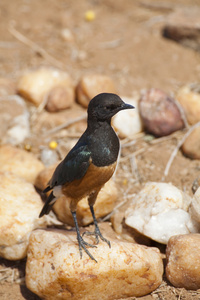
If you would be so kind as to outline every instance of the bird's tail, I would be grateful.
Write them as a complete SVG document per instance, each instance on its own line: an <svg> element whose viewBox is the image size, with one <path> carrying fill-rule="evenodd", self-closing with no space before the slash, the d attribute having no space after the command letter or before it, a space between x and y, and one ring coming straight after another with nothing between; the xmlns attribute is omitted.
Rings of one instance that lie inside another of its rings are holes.
<svg viewBox="0 0 200 300"><path fill-rule="evenodd" d="M42 209L40 213L39 218L46 214L48 214L52 208L53 204L55 203L56 199L53 194L53 193L52 191L48 198Z"/></svg>

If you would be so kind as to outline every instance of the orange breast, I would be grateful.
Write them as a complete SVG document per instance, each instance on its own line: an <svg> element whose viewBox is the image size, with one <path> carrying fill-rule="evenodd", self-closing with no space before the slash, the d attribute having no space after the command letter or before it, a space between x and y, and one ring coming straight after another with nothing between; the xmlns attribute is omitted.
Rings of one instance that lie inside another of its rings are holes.
<svg viewBox="0 0 200 300"><path fill-rule="evenodd" d="M116 166L116 162L113 164L108 166L100 167L96 167L92 162L90 165L87 171L87 172L83 178L78 180L74 180L73 182L67 183L62 187L62 191L64 195L73 199L79 200L95 191L102 187L112 176L115 170Z"/></svg>

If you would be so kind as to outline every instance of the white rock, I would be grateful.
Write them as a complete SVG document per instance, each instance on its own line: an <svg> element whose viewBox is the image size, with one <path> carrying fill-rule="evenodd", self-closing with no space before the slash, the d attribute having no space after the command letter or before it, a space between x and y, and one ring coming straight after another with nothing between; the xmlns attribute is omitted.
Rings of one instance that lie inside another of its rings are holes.
<svg viewBox="0 0 200 300"><path fill-rule="evenodd" d="M45 227L46 223L45 219L37 219L43 205L42 201L40 197L35 190L33 185L20 178L13 174L8 172L4 173L0 172L0 243L0 256L12 260L18 260L24 258L26 255L29 237L32 230L36 228Z"/></svg>
<svg viewBox="0 0 200 300"><path fill-rule="evenodd" d="M112 124L115 129L121 138L129 137L132 136L137 133L141 132L143 129L142 121L141 120L138 107L139 95L135 95L137 96L131 98L127 97L120 97L127 103L132 105L136 108L135 109L127 110L122 111L115 115L112 120Z"/></svg>
<svg viewBox="0 0 200 300"><path fill-rule="evenodd" d="M147 183L143 189L139 192L133 200L131 205L125 213L125 223L129 226L134 228L143 234L160 243L166 244L171 236L179 234L195 233L199 231L199 226L197 222L193 220L188 212L189 205L191 202L191 198L180 190L171 184L165 183L159 183L154 182L150 183Z"/></svg>
<svg viewBox="0 0 200 300"><path fill-rule="evenodd" d="M57 152L48 148L45 147L44 150L43 148L40 154L41 161L43 162L46 167L48 167L58 162L59 160L59 158Z"/></svg>
<svg viewBox="0 0 200 300"><path fill-rule="evenodd" d="M0 128L1 138L3 143L9 143L15 145L17 145L23 142L30 134L29 113L27 109L25 101L20 97L16 95L12 95L14 96L9 96L0 98L0 103L1 107L0 116L1 122L0 120L1 130Z"/></svg>
<svg viewBox="0 0 200 300"><path fill-rule="evenodd" d="M89 249L92 254L97 259L98 263L90 259L85 252L81 260L76 239L76 233L67 231L55 230L37 230L31 233L26 270L26 284L29 289L43 299L53 300L58 299L67 300L71 299L76 300L90 300L94 299L109 300L133 296L140 296L145 295L156 289L162 281L163 266L159 250L155 248L150 248L136 244L120 241L115 239L111 240L111 248L105 243L101 241L96 248ZM106 238L110 238L102 232ZM88 238L90 243L93 241Z"/></svg>

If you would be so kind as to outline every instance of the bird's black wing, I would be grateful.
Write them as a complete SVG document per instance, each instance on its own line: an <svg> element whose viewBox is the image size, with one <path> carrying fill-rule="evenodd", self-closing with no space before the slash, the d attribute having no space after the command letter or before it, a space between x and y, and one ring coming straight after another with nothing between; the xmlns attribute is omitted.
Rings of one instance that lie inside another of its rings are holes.
<svg viewBox="0 0 200 300"><path fill-rule="evenodd" d="M73 180L80 179L85 175L87 171L90 164L91 153L89 150L87 145L76 145L68 154L64 160L58 165L47 187L43 192L47 192L53 189L53 187L60 185L63 185L68 182L72 182ZM48 214L56 200L53 194L53 192L51 192L39 216L41 218L44 214Z"/></svg>
<svg viewBox="0 0 200 300"><path fill-rule="evenodd" d="M90 164L91 153L89 150L87 145L82 145L78 147L75 147L70 151L66 157L57 167L49 183L49 189L52 189L54 186L63 185L68 182L72 182L73 180L80 179L85 175Z"/></svg>

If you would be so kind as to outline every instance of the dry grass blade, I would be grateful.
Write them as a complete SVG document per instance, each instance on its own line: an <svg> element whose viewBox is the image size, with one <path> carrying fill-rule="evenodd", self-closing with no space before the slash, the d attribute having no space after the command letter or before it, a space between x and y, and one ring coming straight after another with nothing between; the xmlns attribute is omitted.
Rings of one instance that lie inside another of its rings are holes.
<svg viewBox="0 0 200 300"><path fill-rule="evenodd" d="M38 45L34 42L29 39L17 30L15 29L13 25L10 25L9 29L8 29L11 34L18 40L24 44L28 46L36 52L40 54L43 57L50 63L55 66L61 69L65 69L66 67L64 64L53 57L44 49Z"/></svg>
<svg viewBox="0 0 200 300"><path fill-rule="evenodd" d="M42 135L48 135L54 133L70 126L80 121L82 121L86 119L87 115L86 114L82 115L82 116L66 122L67 123L65 123L53 128L53 129L47 131Z"/></svg>
<svg viewBox="0 0 200 300"><path fill-rule="evenodd" d="M192 132L195 129L200 126L200 122L197 123L191 127L190 128L187 132L179 142L178 144L172 153L169 159L164 172L164 177L166 177L168 175L170 167L171 167L173 161L179 150L187 138Z"/></svg>

